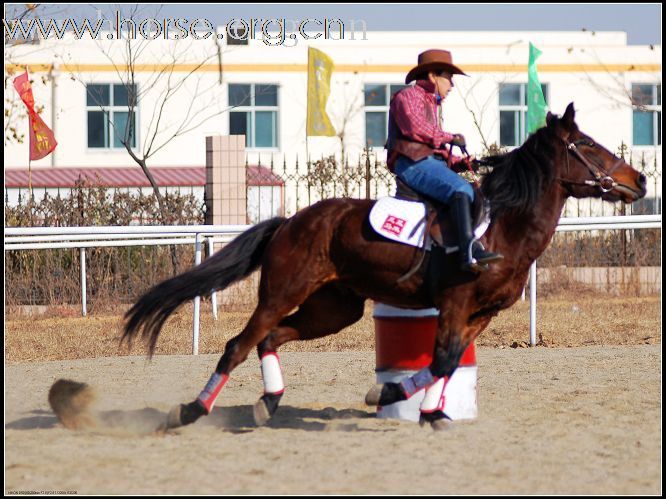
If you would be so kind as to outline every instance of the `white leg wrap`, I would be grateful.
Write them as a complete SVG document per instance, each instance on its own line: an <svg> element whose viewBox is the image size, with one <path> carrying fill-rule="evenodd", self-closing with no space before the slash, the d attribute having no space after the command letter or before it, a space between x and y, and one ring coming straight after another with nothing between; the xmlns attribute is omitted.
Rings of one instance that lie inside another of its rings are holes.
<svg viewBox="0 0 666 499"><path fill-rule="evenodd" d="M426 389L424 398L420 406L420 412L430 413L439 410L443 410L444 404L444 398L445 378L441 378L436 382Z"/></svg>
<svg viewBox="0 0 666 499"><path fill-rule="evenodd" d="M284 384L278 356L273 352L264 355L261 359L261 367L264 386L264 393L269 394L279 394L284 392Z"/></svg>

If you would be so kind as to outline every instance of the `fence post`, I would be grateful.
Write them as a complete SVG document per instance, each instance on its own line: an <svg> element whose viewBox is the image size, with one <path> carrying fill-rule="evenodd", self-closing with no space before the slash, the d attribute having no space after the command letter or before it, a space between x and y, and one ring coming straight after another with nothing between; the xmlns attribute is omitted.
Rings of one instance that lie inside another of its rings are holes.
<svg viewBox="0 0 666 499"><path fill-rule="evenodd" d="M198 355L199 338L200 300L200 296L196 296L194 299L193 328L192 347L192 355ZM199 265L201 262L201 233L195 233L195 265Z"/></svg>
<svg viewBox="0 0 666 499"><path fill-rule="evenodd" d="M536 276L537 272L536 259L532 264L530 268L530 346L536 346L536 304L537 296L536 289L537 285Z"/></svg>
<svg viewBox="0 0 666 499"><path fill-rule="evenodd" d="M211 299L212 311L214 320L218 320L217 300L216 296L218 291L212 291L211 295ZM208 246L208 258L212 257L214 250L213 239L212 235L207 238Z"/></svg>
<svg viewBox="0 0 666 499"><path fill-rule="evenodd" d="M86 298L87 294L86 281L86 255L85 246L80 249L80 274L81 288L82 310L82 316L86 317L87 313L87 302Z"/></svg>
<svg viewBox="0 0 666 499"><path fill-rule="evenodd" d="M366 199L370 199L371 190L370 187L371 176L370 167L370 150L368 146L366 146L366 152L365 150L366 156L365 170L366 182Z"/></svg>

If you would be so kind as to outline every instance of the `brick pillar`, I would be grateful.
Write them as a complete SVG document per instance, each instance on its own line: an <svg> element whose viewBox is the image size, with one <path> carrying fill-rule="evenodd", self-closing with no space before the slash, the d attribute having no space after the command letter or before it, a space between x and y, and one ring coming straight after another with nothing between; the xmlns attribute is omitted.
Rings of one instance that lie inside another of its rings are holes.
<svg viewBox="0 0 666 499"><path fill-rule="evenodd" d="M206 185L205 190L206 216L205 223L216 225L242 225L247 223L247 210L245 156L245 135L240 135L206 137Z"/></svg>
<svg viewBox="0 0 666 499"><path fill-rule="evenodd" d="M245 155L245 135L240 135L206 137L206 177L205 196L206 210L205 223L216 225L243 225L247 223L247 201ZM251 278L235 284L217 294L219 305L228 305L239 302L246 302L255 298L258 281L258 274ZM213 251L218 251L223 247L223 243L215 243Z"/></svg>

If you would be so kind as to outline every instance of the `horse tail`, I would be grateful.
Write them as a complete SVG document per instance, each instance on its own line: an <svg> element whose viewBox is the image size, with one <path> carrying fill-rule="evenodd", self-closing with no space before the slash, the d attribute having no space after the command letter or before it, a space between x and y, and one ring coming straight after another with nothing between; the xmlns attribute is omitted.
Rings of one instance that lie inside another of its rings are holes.
<svg viewBox="0 0 666 499"><path fill-rule="evenodd" d="M165 321L183 302L193 299L197 296L206 295L215 290L222 290L235 282L243 279L260 267L262 257L268 243L276 231L287 219L281 217L276 217L258 224L243 233L222 249L199 265L184 273L160 283L144 294L124 316L126 322L120 343L127 340L129 345L142 328L142 338L149 344L149 356L153 356L158 336Z"/></svg>

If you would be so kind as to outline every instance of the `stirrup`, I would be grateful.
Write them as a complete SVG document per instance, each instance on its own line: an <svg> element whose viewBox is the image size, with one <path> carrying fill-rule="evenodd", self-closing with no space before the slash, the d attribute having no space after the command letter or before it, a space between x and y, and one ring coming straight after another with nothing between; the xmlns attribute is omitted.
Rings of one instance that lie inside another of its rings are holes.
<svg viewBox="0 0 666 499"><path fill-rule="evenodd" d="M476 239L471 239L468 245L465 261L461 262L461 266L462 270L478 273L485 271L489 269L489 264L503 259L503 255L495 253L491 253L485 252L485 249L481 243ZM485 253L484 257L478 259L474 257L474 249Z"/></svg>

